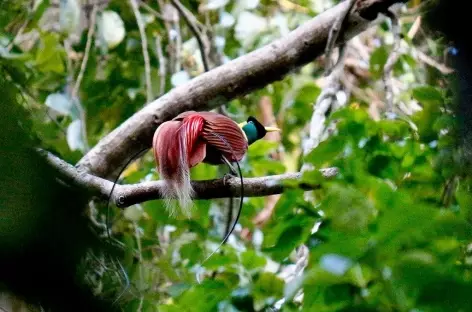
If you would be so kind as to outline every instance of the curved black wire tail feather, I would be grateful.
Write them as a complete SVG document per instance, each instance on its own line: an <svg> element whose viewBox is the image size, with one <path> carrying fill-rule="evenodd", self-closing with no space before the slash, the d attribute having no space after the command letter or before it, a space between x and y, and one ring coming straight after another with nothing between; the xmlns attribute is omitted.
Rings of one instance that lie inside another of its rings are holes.
<svg viewBox="0 0 472 312"><path fill-rule="evenodd" d="M106 209L106 216L105 223L107 235L109 242L112 243L112 238L110 232L109 220L110 218L110 210L109 206L112 195L118 180L123 172L128 166L131 162L144 152L150 148L144 148L132 156L125 164L120 170L114 181L107 200ZM130 287L130 281L126 271L119 261L117 260L118 265L124 277L125 281L125 287L120 293L114 301L113 304L115 304L123 295ZM113 260L112 258L112 262L114 262Z"/></svg>
<svg viewBox="0 0 472 312"><path fill-rule="evenodd" d="M244 192L244 183L241 169L238 161L236 161L237 168L237 172L239 176L240 180L240 202L238 211L234 222L230 230L226 234L224 238L217 248L200 264L202 265L210 258L226 243L230 236L233 232L239 220L242 210L243 206ZM211 133L220 139L232 152L234 154L230 145L225 139L216 133ZM235 171L230 162L222 155L222 159L229 167L231 172ZM200 283L199 275L197 271L197 281Z"/></svg>

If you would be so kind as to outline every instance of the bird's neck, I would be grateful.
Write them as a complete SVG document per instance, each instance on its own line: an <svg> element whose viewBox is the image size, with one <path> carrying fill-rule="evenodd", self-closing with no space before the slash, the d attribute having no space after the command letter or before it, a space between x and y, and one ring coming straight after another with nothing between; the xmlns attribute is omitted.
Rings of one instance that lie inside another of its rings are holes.
<svg viewBox="0 0 472 312"><path fill-rule="evenodd" d="M251 123L248 123L242 127L242 130L245 135L248 142L248 145L250 145L256 141L258 140L258 134L257 129L255 125Z"/></svg>

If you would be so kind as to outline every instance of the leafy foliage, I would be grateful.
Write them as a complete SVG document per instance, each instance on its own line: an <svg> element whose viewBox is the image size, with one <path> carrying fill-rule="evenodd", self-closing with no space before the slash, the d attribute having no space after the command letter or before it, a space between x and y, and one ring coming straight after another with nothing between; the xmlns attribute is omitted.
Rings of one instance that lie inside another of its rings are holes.
<svg viewBox="0 0 472 312"><path fill-rule="evenodd" d="M244 176L260 176L300 170L303 163L310 163L316 169L303 174L302 184L322 186L308 193L294 187L280 196L270 219L262 227L253 221L266 203L266 198L246 198L238 230L221 252L202 263L220 242L225 226L227 200L196 201L192 218L170 217L160 201L150 201L121 211L113 209L111 215L113 236L124 244L125 255L121 261L132 285L119 300L125 311L233 311L395 311L469 311L472 305L469 293L472 289L470 243L472 239L471 178L465 168L457 138L450 91L440 71L422 62L417 50L439 60L443 44L422 36L403 38L401 54L394 67L396 114L384 115L383 69L392 51L392 34L386 24L358 37L362 49L350 55L355 65L346 64L346 81L338 100L347 104L330 114L326 124L333 126L313 151L303 157L301 147L306 135L315 102L324 84L317 80L322 74L323 64L316 60L285 78L249 95L227 103L227 109L238 122L248 115L261 116L260 101L264 96L270 99L277 123L283 130L280 142L260 141L252 146L242 164ZM17 4L11 8L6 19L1 16L0 63L8 78L19 86L32 117L32 127L42 146L55 151L73 164L93 145L143 106L146 101L145 64L142 51L142 39L129 1L114 0L99 8L90 52L86 51L91 7L73 0L56 1L35 1L34 7ZM324 10L323 4L333 5L332 1L181 1L201 24L210 25L212 33L211 63L216 64L235 58L273 41ZM153 96L157 97L203 72L201 54L193 34L182 19L162 19L158 14L177 16L165 1L143 1L139 11L146 29ZM150 153L129 166L122 176L123 184L158 179ZM92 283L98 295L118 294L124 287L114 269L100 275L100 282ZM197 180L214 178L223 172L218 168L203 164L192 169L192 178ZM339 167L336 179L324 180L317 168ZM89 58L77 94L73 93L86 52ZM106 213L102 202L91 216L101 223ZM280 148L285 152L282 161L268 157ZM412 21L402 21L402 34L412 29ZM204 279L200 285L196 275Z"/></svg>

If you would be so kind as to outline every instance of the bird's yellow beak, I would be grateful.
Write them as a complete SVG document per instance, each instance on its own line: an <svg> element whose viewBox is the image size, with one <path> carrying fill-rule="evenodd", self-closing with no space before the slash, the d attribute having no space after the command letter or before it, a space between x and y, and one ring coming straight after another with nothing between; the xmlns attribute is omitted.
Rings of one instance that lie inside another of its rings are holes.
<svg viewBox="0 0 472 312"><path fill-rule="evenodd" d="M274 127L264 127L267 132L273 132L280 131L278 132L282 131L278 128ZM241 128L243 128L247 123L247 121L240 123L237 125Z"/></svg>
<svg viewBox="0 0 472 312"><path fill-rule="evenodd" d="M273 127L265 127L265 130L268 132L274 132L278 131L280 132L281 130L279 128Z"/></svg>

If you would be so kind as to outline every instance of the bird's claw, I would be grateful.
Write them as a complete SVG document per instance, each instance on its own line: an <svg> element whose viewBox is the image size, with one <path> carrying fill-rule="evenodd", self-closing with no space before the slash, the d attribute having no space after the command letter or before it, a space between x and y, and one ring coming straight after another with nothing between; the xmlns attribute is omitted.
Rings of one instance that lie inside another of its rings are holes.
<svg viewBox="0 0 472 312"><path fill-rule="evenodd" d="M227 186L225 185L227 185L227 181L230 179L237 177L237 175L231 172L232 173L226 173L223 177L223 185Z"/></svg>

